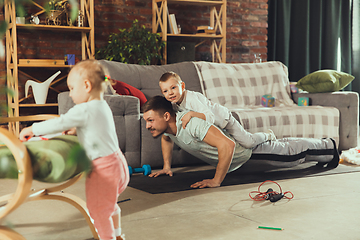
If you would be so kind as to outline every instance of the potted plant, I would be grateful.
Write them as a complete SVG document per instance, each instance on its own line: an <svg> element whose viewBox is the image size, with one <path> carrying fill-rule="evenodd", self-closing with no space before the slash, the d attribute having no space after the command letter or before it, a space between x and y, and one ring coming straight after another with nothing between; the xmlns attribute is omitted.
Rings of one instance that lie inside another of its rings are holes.
<svg viewBox="0 0 360 240"><path fill-rule="evenodd" d="M108 44L96 51L95 57L98 59L105 59L111 61L116 61L120 62L144 65L157 64L162 58L162 50L165 46L165 42L161 40L160 34L156 33L153 33L146 29L144 25L142 26L139 25L138 20L135 20L132 25L129 29L119 29L119 33L113 33L109 35Z"/></svg>
<svg viewBox="0 0 360 240"><path fill-rule="evenodd" d="M22 7L18 7L20 8L16 8L16 23L19 24L25 24L25 18L27 14L24 8Z"/></svg>

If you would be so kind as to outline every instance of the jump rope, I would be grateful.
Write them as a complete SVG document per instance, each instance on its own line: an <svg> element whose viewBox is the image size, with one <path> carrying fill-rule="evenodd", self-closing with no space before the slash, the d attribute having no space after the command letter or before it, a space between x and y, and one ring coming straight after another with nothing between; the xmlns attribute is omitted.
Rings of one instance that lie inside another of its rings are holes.
<svg viewBox="0 0 360 240"><path fill-rule="evenodd" d="M294 197L293 193L289 191L283 192L281 187L277 182L270 180L266 180L259 185L257 191L253 191L249 193L249 197L255 201L259 201L270 200L270 202L275 202L283 198L284 197L288 199L292 199ZM260 191L262 186L266 183L273 183L277 185L279 189L279 192L275 191L271 188L267 188L269 189L265 192Z"/></svg>

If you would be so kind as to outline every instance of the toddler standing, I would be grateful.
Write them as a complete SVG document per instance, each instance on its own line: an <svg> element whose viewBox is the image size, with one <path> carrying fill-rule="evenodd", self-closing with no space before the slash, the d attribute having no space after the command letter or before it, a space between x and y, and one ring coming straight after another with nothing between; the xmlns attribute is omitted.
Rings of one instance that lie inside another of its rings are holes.
<svg viewBox="0 0 360 240"><path fill-rule="evenodd" d="M252 148L264 142L277 139L270 128L268 133L261 132L252 134L246 131L243 127L232 115L229 109L219 104L211 102L202 93L186 90L185 89L185 84L181 79L179 75L173 72L166 72L161 77L159 81L159 85L162 93L167 100L182 107L191 111L182 118L183 129L192 117L198 117L219 127L228 131L235 139L238 142L245 148Z"/></svg>
<svg viewBox="0 0 360 240"><path fill-rule="evenodd" d="M87 155L92 162L92 170L86 179L86 201L90 216L94 221L94 225L101 240L123 240L123 236L121 232L121 211L117 203L118 195L124 191L129 181L129 175L128 166L125 158L119 147L112 113L109 106L103 98L104 87L106 79L104 69L97 60L85 60L75 65L71 70L68 76L67 83L70 90L70 96L76 105L66 113L57 118L33 124L32 126L23 129L20 134L20 140L25 140L29 137L36 135L50 134L69 130L75 127L80 144L84 147Z"/></svg>

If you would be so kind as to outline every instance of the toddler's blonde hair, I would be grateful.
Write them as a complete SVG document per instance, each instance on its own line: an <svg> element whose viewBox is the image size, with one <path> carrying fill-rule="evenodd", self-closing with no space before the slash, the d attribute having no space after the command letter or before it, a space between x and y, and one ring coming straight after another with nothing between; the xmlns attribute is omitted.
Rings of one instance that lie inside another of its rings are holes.
<svg viewBox="0 0 360 240"><path fill-rule="evenodd" d="M92 59L87 59L89 60L85 60L78 63L73 67L71 71L77 71L81 77L87 79L91 82L92 88L92 89L97 90L104 92L106 85L105 79L105 75L106 75L104 67L102 66L98 60Z"/></svg>
<svg viewBox="0 0 360 240"><path fill-rule="evenodd" d="M169 72L164 73L160 78L159 82L165 82L169 80L170 78L174 78L180 85L182 82L182 81L179 75L176 73L172 71L167 71Z"/></svg>

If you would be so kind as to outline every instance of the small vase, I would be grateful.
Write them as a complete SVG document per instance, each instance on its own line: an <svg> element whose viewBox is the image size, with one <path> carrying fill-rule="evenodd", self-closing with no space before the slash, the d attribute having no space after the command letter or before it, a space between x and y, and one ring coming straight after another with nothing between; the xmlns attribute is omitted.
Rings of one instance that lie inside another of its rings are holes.
<svg viewBox="0 0 360 240"><path fill-rule="evenodd" d="M33 81L34 80L27 80L25 84L25 97L29 96L28 95L28 90L30 86L32 87L32 91L34 96L35 102L37 104L45 104L48 92L49 87L51 83L61 72L62 71L59 71L53 75L45 81L41 83Z"/></svg>

